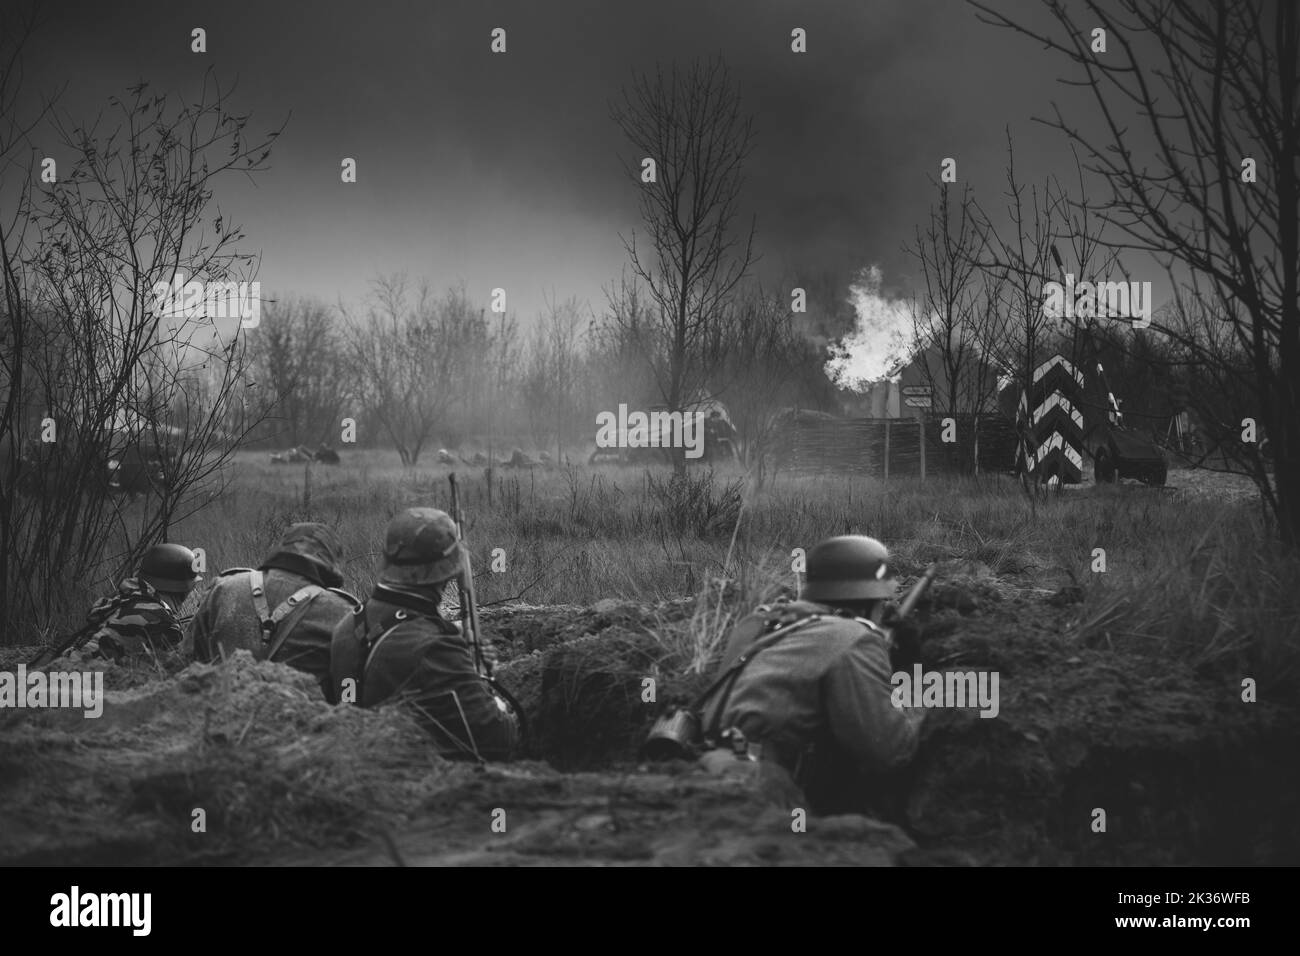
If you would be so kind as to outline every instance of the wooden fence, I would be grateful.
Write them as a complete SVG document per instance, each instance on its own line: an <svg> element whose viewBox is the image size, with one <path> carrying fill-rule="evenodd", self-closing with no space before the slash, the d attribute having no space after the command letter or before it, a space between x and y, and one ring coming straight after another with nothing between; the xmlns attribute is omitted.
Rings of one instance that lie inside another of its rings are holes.
<svg viewBox="0 0 1300 956"><path fill-rule="evenodd" d="M977 433L981 472L1005 472L1014 467L1017 440L1013 423L998 415L982 416L977 424L973 415L932 415L922 419L843 419L801 423L777 435L774 445L774 460L778 469L804 473L853 473L887 480L891 478L925 478L927 474L973 474ZM955 420L955 442L943 442L943 420L949 416Z"/></svg>

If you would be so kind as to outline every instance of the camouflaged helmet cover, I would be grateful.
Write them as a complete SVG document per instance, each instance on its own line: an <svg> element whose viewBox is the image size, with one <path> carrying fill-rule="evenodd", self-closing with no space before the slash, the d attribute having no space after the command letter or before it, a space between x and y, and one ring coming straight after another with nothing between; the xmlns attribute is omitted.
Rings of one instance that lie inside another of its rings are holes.
<svg viewBox="0 0 1300 956"><path fill-rule="evenodd" d="M279 544L265 561L270 562L278 555L285 554L299 555L342 579L344 549L339 538L332 528L322 523L304 522L292 524L285 532Z"/></svg>
<svg viewBox="0 0 1300 956"><path fill-rule="evenodd" d="M381 583L416 585L441 583L459 575L462 569L462 555L458 541L458 531L451 517L443 511L432 508L408 508L392 519L387 528L384 552L384 566L380 576Z"/></svg>
<svg viewBox="0 0 1300 956"><path fill-rule="evenodd" d="M828 539L815 546L808 554L806 564L806 584L802 596L806 600L817 602L854 602L894 598L897 588L897 579L890 565L890 555L885 545L876 539L861 535L846 535Z"/></svg>

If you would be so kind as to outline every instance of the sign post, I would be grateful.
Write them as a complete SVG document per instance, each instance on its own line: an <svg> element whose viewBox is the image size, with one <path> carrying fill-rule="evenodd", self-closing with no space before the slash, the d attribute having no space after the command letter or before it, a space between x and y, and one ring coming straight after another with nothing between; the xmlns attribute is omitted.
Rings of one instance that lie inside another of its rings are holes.
<svg viewBox="0 0 1300 956"><path fill-rule="evenodd" d="M911 408L928 409L932 408L932 388L928 386L908 386L901 389L904 399L904 405Z"/></svg>
<svg viewBox="0 0 1300 956"><path fill-rule="evenodd" d="M1051 357L1034 371L1029 395L1022 395L1022 413L1028 417L1029 435L1034 447L1024 449L1026 471L1030 476L1040 479L1056 476L1062 484L1079 484L1082 479L1083 418L1079 409L1084 389L1083 375L1068 360L1059 354Z"/></svg>

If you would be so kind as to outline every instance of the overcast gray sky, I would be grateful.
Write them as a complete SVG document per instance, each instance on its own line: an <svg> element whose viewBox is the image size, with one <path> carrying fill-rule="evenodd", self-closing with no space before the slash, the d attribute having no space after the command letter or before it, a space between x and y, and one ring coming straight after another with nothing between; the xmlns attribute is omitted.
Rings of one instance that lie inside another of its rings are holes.
<svg viewBox="0 0 1300 956"><path fill-rule="evenodd" d="M144 78L160 91L194 96L208 66L223 83L237 83L230 105L265 129L289 119L265 174L219 180L216 197L225 215L244 225L248 250L261 252L263 291L357 301L375 274L402 270L442 287L462 280L479 302L497 285L507 289L510 311L529 323L551 293L603 305L602 290L627 262L618 235L637 227L636 186L624 179L617 157L622 146L608 106L634 70L719 53L729 65L758 132L745 205L757 217L762 277L810 271L848 277L866 265L879 265L886 289L905 289L914 269L900 248L927 213L942 157L953 156L982 203L997 208L1005 162L1005 128L1010 124L1025 179L1071 172L1065 138L1029 120L1076 94L1055 84L1062 64L1034 44L977 21L972 8L953 0L663 0L642 4L566 0L316 3L141 1L121 4L71 2L52 5L28 55L29 90L66 88L58 107L76 123L105 108L107 98ZM190 30L199 25L207 30L208 53L190 53ZM492 28L506 28L509 48L502 56L488 50ZM357 158L358 183L340 183L341 158ZM808 53L790 52L792 28L807 30Z"/></svg>

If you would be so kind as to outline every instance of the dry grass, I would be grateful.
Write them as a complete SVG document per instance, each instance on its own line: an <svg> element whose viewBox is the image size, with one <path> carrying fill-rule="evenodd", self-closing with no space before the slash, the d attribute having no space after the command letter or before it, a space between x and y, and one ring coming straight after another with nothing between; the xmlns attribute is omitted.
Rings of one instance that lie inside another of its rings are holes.
<svg viewBox="0 0 1300 956"><path fill-rule="evenodd" d="M1256 504L1132 487L1081 488L1032 504L1010 479L895 481L888 484L864 478L787 477L757 494L736 473L695 472L687 482L672 479L667 470L609 467L495 472L490 490L482 469L458 469L481 602L492 603L521 597L532 604L589 604L608 596L649 603L693 594L701 597L681 658L687 668L699 668L737 613L795 582L790 553L836 533L870 533L890 543L905 574L937 561L981 562L1000 578L1042 590L1076 581L1086 592L1080 639L1147 639L1158 652L1213 660L1251 649L1256 659L1291 666L1300 637L1300 568L1267 544ZM175 530L174 539L205 549L210 571L256 563L294 520L322 520L336 527L348 552L347 587L363 596L375 581L384 525L401 508L416 504L448 507L447 469L430 465L404 470L390 451L355 451L339 467L313 466L310 502L303 508L304 467L271 465L259 454L239 455L229 492ZM106 581L70 597L70 621L77 619ZM1106 573L1091 571L1095 547L1106 550Z"/></svg>

